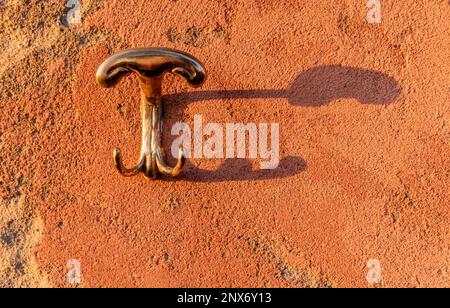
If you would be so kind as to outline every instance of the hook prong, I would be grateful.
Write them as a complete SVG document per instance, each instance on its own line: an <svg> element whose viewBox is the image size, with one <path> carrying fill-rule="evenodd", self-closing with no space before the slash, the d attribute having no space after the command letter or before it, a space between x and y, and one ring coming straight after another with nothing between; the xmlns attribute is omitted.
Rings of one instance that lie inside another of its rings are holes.
<svg viewBox="0 0 450 308"><path fill-rule="evenodd" d="M162 174L171 176L175 177L179 175L184 167L186 162L186 155L184 149L180 146L178 155L178 159L177 163L175 167L170 167L165 163L159 150L156 151L156 162L158 169Z"/></svg>
<svg viewBox="0 0 450 308"><path fill-rule="evenodd" d="M114 149L113 153L115 165L116 169L118 170L120 174L126 177L130 177L136 175L142 171L146 161L144 156L135 167L131 169L126 168L123 163L122 161L121 152L119 149Z"/></svg>

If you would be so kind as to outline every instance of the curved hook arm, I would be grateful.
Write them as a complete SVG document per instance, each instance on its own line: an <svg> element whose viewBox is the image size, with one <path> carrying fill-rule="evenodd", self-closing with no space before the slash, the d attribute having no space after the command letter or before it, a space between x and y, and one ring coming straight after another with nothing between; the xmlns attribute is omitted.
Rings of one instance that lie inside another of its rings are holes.
<svg viewBox="0 0 450 308"><path fill-rule="evenodd" d="M202 85L206 78L206 73L204 68L200 61L186 53L170 49L158 48L140 48L136 49L131 49L120 52L107 59L99 68L97 72L97 80L100 85L104 87L110 87L114 86L124 77L133 72L137 73L142 78L151 78L160 77L167 72L171 72L185 78L192 87L198 87Z"/></svg>
<svg viewBox="0 0 450 308"><path fill-rule="evenodd" d="M113 155L116 169L118 170L120 174L126 177L131 177L138 174L138 173L142 172L145 166L146 161L145 157L142 157L136 166L130 169L126 168L122 162L121 153L119 149L114 149Z"/></svg>
<svg viewBox="0 0 450 308"><path fill-rule="evenodd" d="M184 151L182 147L180 147L178 155L178 160L176 166L172 168L166 165L163 160L161 156L160 150L156 151L156 162L158 170L163 174L175 177L179 175L184 167L186 162L186 156Z"/></svg>
<svg viewBox="0 0 450 308"><path fill-rule="evenodd" d="M114 159L117 170L124 176L133 176L140 172L144 172L145 176L149 178L156 178L159 172L165 175L176 176L180 174L186 162L186 156L183 149L179 149L178 161L175 167L171 168L164 162L161 147L162 108L161 103L161 85L162 77L166 72L171 72L184 78L193 87L200 87L206 79L206 73L202 64L196 59L188 54L170 49L146 49L131 49L116 54L107 59L99 68L96 75L98 83L104 87L113 87L123 78L132 73L138 74L141 88L142 136L141 153L138 164L132 169L125 168L122 162L120 151L116 149L114 153Z"/></svg>

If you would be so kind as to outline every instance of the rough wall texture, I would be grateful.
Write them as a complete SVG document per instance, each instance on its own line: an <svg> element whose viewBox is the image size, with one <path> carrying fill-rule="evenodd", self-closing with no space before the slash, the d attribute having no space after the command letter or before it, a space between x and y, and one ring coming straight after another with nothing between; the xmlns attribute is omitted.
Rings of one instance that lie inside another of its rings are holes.
<svg viewBox="0 0 450 308"><path fill-rule="evenodd" d="M66 286L67 260L80 260L83 286L123 287L367 287L368 259L380 260L383 278L377 286L392 287L429 286L450 286L449 170L450 62L449 1L382 0L382 24L368 24L366 1L230 0L146 0L82 1L82 24L70 26L63 21L67 11L63 1L9 1L0 1L0 116L0 191L2 199L0 213L0 286ZM170 127L179 120L191 124L195 115L202 115L204 122L280 123L280 167L272 171L258 171L259 160L222 160L192 159L180 180L148 181L141 177L121 178L114 170L111 154L114 147L120 147L128 164L138 153L140 124L137 80L129 78L113 89L102 89L95 83L95 70L108 55L128 47L168 46L195 54L208 68L209 79L201 89L193 91L172 75L165 79L165 145L171 144Z"/></svg>

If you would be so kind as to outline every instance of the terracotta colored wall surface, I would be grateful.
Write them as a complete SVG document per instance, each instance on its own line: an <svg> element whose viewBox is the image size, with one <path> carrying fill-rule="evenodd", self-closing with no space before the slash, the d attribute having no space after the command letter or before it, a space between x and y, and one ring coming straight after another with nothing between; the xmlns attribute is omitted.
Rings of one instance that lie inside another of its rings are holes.
<svg viewBox="0 0 450 308"><path fill-rule="evenodd" d="M32 1L0 0L0 203L0 287L52 286L71 287L66 278L73 261L81 264L81 287L450 287L449 135L450 99L450 4L448 0L381 0L381 23L369 23L367 1L229 0L81 0L81 23L67 23L65 1ZM111 150L120 146L126 163L131 165L138 154L140 138L139 89L136 77L126 78L112 90L99 87L95 79L96 69L110 54L132 47L169 47L189 52L201 60L208 70L208 81L195 91L177 77L168 74L164 82L164 145L170 149L172 124L181 121L193 125L194 115L201 115L204 123L280 123L280 164L276 170L259 170L261 159L218 159L192 158L180 178L149 181L142 176L123 178L115 171ZM373 264L381 264L381 275L375 284L367 278Z"/></svg>

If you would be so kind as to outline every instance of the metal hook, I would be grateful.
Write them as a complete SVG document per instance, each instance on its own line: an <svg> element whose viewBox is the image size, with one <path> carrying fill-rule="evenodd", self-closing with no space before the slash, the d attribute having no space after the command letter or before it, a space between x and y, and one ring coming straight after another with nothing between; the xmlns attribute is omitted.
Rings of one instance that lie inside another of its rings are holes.
<svg viewBox="0 0 450 308"><path fill-rule="evenodd" d="M165 73L171 72L185 78L192 87L200 87L206 79L206 73L202 64L196 59L190 55L176 50L166 49L146 48L148 49L131 49L116 54L107 59L99 68L96 75L97 81L102 87L113 87L124 77L135 72L139 78L141 94L142 134L141 152L136 166L130 169L126 168L123 164L120 149L114 149L114 159L117 170L124 176L133 176L143 172L147 178L154 179L160 174L168 175L174 177L179 175L185 165L186 157L184 151L180 146L178 157L178 161L175 167L169 167L164 161L164 157L161 145L162 123L162 106L161 102L162 78Z"/></svg>

